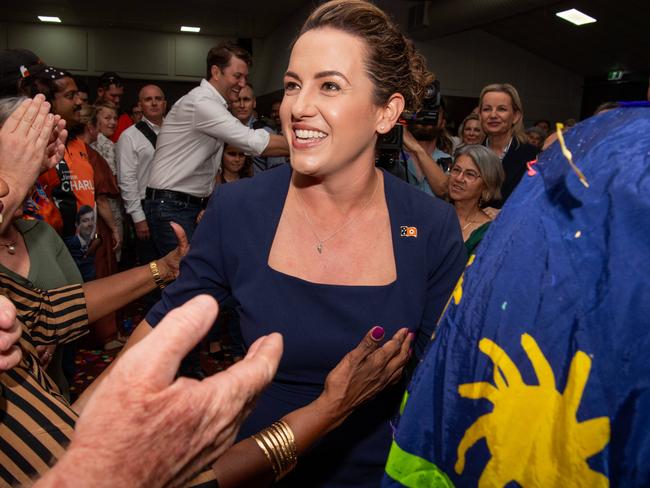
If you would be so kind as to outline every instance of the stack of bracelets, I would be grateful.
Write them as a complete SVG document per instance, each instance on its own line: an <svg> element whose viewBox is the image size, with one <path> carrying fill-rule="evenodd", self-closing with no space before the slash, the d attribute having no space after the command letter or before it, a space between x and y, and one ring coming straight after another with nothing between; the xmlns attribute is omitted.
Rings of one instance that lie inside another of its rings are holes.
<svg viewBox="0 0 650 488"><path fill-rule="evenodd" d="M284 421L278 421L262 431L252 436L271 464L275 476L275 480L278 481L291 471L297 463L297 453L294 434L289 427Z"/></svg>

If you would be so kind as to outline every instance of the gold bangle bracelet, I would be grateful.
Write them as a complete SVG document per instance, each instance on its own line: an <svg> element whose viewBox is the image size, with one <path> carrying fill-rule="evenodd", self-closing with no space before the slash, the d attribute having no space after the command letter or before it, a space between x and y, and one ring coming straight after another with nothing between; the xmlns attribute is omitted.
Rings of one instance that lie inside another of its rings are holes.
<svg viewBox="0 0 650 488"><path fill-rule="evenodd" d="M275 445L278 447L278 451L280 455L280 462L278 467L279 471L282 476L288 472L289 465L291 466L289 450L285 441L279 434L275 423L270 426L268 431L269 437L275 441Z"/></svg>
<svg viewBox="0 0 650 488"><path fill-rule="evenodd" d="M253 434L252 437L260 448L270 463L276 478L277 480L278 474L274 461L271 456L271 455L268 450L263 441L259 438L258 434Z"/></svg>
<svg viewBox="0 0 650 488"><path fill-rule="evenodd" d="M277 480L282 471L282 459L280 454L268 435L266 430L259 433L262 439L270 453L272 458L272 462L273 470L276 475Z"/></svg>
<svg viewBox="0 0 650 488"><path fill-rule="evenodd" d="M295 437L293 432L286 422L281 421L276 424L282 431L286 437L287 441L287 446L289 447L290 451L291 460L294 465L297 463L297 447L295 441Z"/></svg>
<svg viewBox="0 0 650 488"><path fill-rule="evenodd" d="M269 448L275 460L276 476L276 481L282 475L285 469L285 457L282 451L282 449L277 439L272 435L271 430L271 426L260 433L266 441Z"/></svg>
<svg viewBox="0 0 650 488"><path fill-rule="evenodd" d="M149 264L150 271L153 277L155 283L161 290L165 288L166 285L162 278L156 261L151 261Z"/></svg>
<svg viewBox="0 0 650 488"><path fill-rule="evenodd" d="M289 426L284 421L274 422L271 426L252 436L267 458L275 475L275 480L278 481L295 468L297 461L297 448L295 442L295 437Z"/></svg>
<svg viewBox="0 0 650 488"><path fill-rule="evenodd" d="M295 441L295 437L292 431L286 422L282 421L277 423L278 429L282 432L285 437L286 441L286 445L289 451L288 456L289 454L289 470L293 469L297 463L297 447Z"/></svg>
<svg viewBox="0 0 650 488"><path fill-rule="evenodd" d="M283 461L282 472L293 466L294 462L293 453L290 444L290 440L278 422L275 422L270 428L274 433L276 438L280 444L283 456Z"/></svg>

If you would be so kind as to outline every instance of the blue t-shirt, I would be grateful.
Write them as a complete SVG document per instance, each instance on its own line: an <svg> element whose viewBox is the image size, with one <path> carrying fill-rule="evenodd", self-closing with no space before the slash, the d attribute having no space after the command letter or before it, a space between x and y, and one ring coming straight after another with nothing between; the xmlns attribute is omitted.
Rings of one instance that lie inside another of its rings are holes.
<svg viewBox="0 0 650 488"><path fill-rule="evenodd" d="M425 175L421 175L421 180L417 175L416 164L408 153L405 153L407 157L408 182L412 185L431 196L435 196L435 194L432 190ZM436 161L441 158L452 158L449 154L436 148L430 155L433 160Z"/></svg>
<svg viewBox="0 0 650 488"><path fill-rule="evenodd" d="M272 269L268 264L268 258L289 186L292 168L288 165L252 178L218 187L192 240L190 253L182 260L180 277L164 291L161 301L148 313L147 320L153 327L171 309L200 293L209 293L220 301L231 295L237 301L245 346L270 332L280 332L284 339L284 353L274 382L261 396L255 409L242 428L240 437L251 435L288 413L311 402L321 393L326 376L347 352L356 347L369 329L378 324L385 328L387 338L404 326L418 332L415 354L419 356L427 345L439 316L466 262L466 255L456 215L452 207L421 192L385 173L384 186L390 219L397 274L396 282L383 286L344 286L312 283ZM389 420L395 413L404 385L386 392L359 410L299 462L298 468L284 483L297 486L378 486L391 439Z"/></svg>

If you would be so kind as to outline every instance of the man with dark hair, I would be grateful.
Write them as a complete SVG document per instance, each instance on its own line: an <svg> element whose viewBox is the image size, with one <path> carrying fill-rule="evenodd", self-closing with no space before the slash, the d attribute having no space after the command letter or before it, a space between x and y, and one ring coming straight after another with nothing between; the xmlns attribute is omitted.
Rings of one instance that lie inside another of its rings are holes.
<svg viewBox="0 0 650 488"><path fill-rule="evenodd" d="M276 124L269 121L259 120L255 111L256 107L256 99L252 85L248 83L240 90L238 100L230 104L231 111L236 118L243 124L250 128L256 129L262 128L271 134L277 134L276 130L269 126ZM279 166L287 161L284 157L261 157L257 156L252 158L254 174Z"/></svg>
<svg viewBox="0 0 650 488"><path fill-rule="evenodd" d="M191 239L196 223L196 218L213 190L215 177L220 164L225 139L249 153L284 156L288 154L287 141L282 137L269 133L263 129L251 129L244 126L228 111L228 104L239 101L240 91L246 86L251 56L242 48L231 43L223 43L209 50L207 58L207 79L179 100L170 111L157 138L156 150L146 191L145 210L151 234L160 255L166 254L166 250L175 247L175 237L169 226L170 220L179 223Z"/></svg>
<svg viewBox="0 0 650 488"><path fill-rule="evenodd" d="M97 100L102 100L110 102L116 105L119 109L121 100L124 93L124 81L117 73L111 72L105 72L100 76L97 91ZM124 130L134 124L131 118L127 113L121 113L118 120L117 126L114 133L110 138L112 142L116 143Z"/></svg>
<svg viewBox="0 0 650 488"><path fill-rule="evenodd" d="M105 72L100 77L98 81L97 96L97 100L103 100L111 102L118 106L120 105L120 102L124 92L124 86L122 78L117 73L111 72Z"/></svg>
<svg viewBox="0 0 650 488"><path fill-rule="evenodd" d="M250 153L283 156L288 154L288 144L283 137L269 133L263 129L251 129L240 123L228 110L228 104L238 101L240 92L246 85L251 62L249 54L242 48L231 43L223 43L209 50L207 58L207 78L201 81L200 85L178 100L167 116L157 138L155 154L146 190L144 208L150 233L159 255L163 255L175 247L175 237L170 226L171 221L181 224L190 240L196 226L199 213L205 207L214 187L216 174L220 166L225 140ZM199 352L196 348L181 368L182 374L201 378Z"/></svg>
<svg viewBox="0 0 650 488"><path fill-rule="evenodd" d="M86 252L79 252L79 245L76 238L77 230L77 214L82 207L87 206L93 210L93 221L95 215L96 203L95 194L94 171L89 159L85 143L79 138L72 136L66 142L66 151L63 159L53 168L41 175L38 180L45 190L46 194L56 205L60 213L61 221L50 221L51 215L40 215L57 230L70 250L86 281L95 278L93 258L87 256ZM81 101L78 96L78 90L75 81L70 73L54 68L49 67L41 73L31 76L25 87L30 97L42 93L51 104L51 111L66 121L67 127L74 132L80 121Z"/></svg>
<svg viewBox="0 0 650 488"><path fill-rule="evenodd" d="M210 49L207 55L206 64L206 80L211 80L213 75L212 68L214 66L218 67L222 72L229 66L233 56L244 62L249 68L252 64L252 58L249 52L240 46L231 42L225 42L217 45Z"/></svg>
<svg viewBox="0 0 650 488"><path fill-rule="evenodd" d="M453 150L453 144L445 129L445 107L443 100L438 109L437 125L425 124L409 124L408 129L404 127L404 146L407 151L406 181L428 194L442 197L446 192L446 178L441 178L448 169L451 161L451 154Z"/></svg>

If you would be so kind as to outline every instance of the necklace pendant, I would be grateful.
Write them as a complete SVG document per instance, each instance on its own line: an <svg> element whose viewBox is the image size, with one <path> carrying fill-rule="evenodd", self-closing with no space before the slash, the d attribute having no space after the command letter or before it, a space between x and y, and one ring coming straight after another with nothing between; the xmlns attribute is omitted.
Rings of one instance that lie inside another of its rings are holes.
<svg viewBox="0 0 650 488"><path fill-rule="evenodd" d="M320 242L316 245L316 249L320 255L321 254L322 254L323 247L323 243L321 242Z"/></svg>

